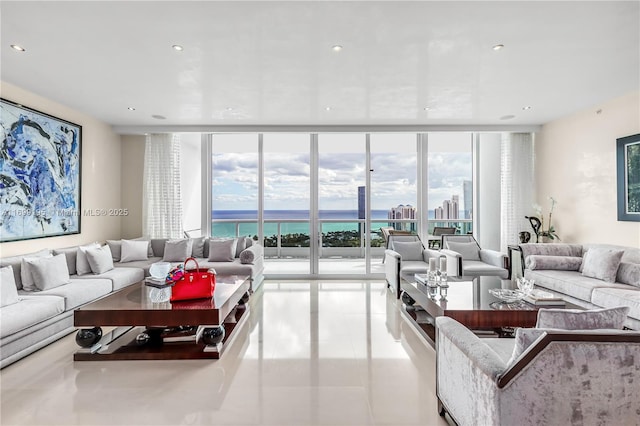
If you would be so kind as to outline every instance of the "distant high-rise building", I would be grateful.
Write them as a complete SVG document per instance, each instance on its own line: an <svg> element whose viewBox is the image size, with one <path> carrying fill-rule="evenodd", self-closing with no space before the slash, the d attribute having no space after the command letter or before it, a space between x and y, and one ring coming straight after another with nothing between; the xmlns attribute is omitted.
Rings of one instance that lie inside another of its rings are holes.
<svg viewBox="0 0 640 426"><path fill-rule="evenodd" d="M468 180L464 180L463 183L464 207L464 219L472 219L473 203L473 190L472 181Z"/></svg>
<svg viewBox="0 0 640 426"><path fill-rule="evenodd" d="M388 213L388 219L416 219L416 208L410 205L399 205L399 206L391 208ZM397 230L405 230L416 231L416 223L411 223L389 222L389 226Z"/></svg>
<svg viewBox="0 0 640 426"><path fill-rule="evenodd" d="M435 219L459 219L459 195L452 195L451 200L444 200L442 207L437 207L434 212L435 214Z"/></svg>

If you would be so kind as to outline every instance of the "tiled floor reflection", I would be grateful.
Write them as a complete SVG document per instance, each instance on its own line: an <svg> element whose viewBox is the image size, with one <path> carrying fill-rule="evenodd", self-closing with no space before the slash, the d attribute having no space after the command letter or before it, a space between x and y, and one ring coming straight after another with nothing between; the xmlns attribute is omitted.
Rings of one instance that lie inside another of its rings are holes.
<svg viewBox="0 0 640 426"><path fill-rule="evenodd" d="M268 282L251 299L251 317L221 360L72 362L72 354L76 348L73 334L0 371L1 425L359 425L447 425L436 410L434 351L417 337L400 316L393 295L388 295L383 282L332 281Z"/></svg>

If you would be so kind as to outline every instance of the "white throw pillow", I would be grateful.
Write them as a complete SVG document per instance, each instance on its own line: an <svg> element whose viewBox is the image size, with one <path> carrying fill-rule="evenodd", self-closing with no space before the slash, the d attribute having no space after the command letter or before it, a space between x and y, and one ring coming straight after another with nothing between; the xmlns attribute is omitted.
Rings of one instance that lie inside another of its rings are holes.
<svg viewBox="0 0 640 426"><path fill-rule="evenodd" d="M480 261L479 250L478 245L474 242L469 242L467 243L450 241L446 244L448 245L448 249L458 253L461 255L463 260L473 260Z"/></svg>
<svg viewBox="0 0 640 426"><path fill-rule="evenodd" d="M120 262L122 263L136 261L147 260L148 256L148 250L150 242L143 240L125 240L123 239L121 243L121 253Z"/></svg>
<svg viewBox="0 0 640 426"><path fill-rule="evenodd" d="M397 241L393 243L393 250L397 252L401 257L403 261L423 261L423 251L424 249L422 244L420 241L410 242L403 242Z"/></svg>
<svg viewBox="0 0 640 426"><path fill-rule="evenodd" d="M32 277L38 290L46 290L61 286L70 282L68 267L65 254L60 254L55 256L32 259L28 261L30 265Z"/></svg>
<svg viewBox="0 0 640 426"><path fill-rule="evenodd" d="M101 274L110 270L114 269L112 255L109 245L106 245L98 248L90 249L86 250L87 259L90 265L93 274Z"/></svg>
<svg viewBox="0 0 640 426"><path fill-rule="evenodd" d="M629 307L621 307L585 310L573 309L543 308L538 310L536 328L550 328L572 330L613 329L622 329L627 318Z"/></svg>
<svg viewBox="0 0 640 426"><path fill-rule="evenodd" d="M0 268L0 307L2 307L13 304L19 302L16 283L12 265L4 267Z"/></svg>
<svg viewBox="0 0 640 426"><path fill-rule="evenodd" d="M22 282L23 290L28 291L36 291L38 290L36 286L32 277L30 266L28 262L30 260L45 257L53 257L49 249L44 249L38 252L30 254L22 258L21 265L21 278Z"/></svg>
<svg viewBox="0 0 640 426"><path fill-rule="evenodd" d="M98 248L101 246L96 242L78 247L76 255L76 271L77 275L82 275L89 274L92 272L86 256L86 249Z"/></svg>

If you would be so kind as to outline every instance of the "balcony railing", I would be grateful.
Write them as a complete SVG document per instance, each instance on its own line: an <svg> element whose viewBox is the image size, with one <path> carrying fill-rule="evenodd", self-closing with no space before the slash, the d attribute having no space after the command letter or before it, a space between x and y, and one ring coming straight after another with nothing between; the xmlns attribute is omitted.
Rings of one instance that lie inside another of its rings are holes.
<svg viewBox="0 0 640 426"><path fill-rule="evenodd" d="M262 243L265 249L265 256L269 258L310 258L310 250L309 219L265 219L264 224L264 239ZM319 236L320 258L338 257L361 258L365 257L365 227L366 223L364 219L319 219ZM256 220L248 219L213 219L212 224L212 233L214 237L230 237L247 236L257 239L258 224ZM417 221L409 219L376 219L371 221L371 256L380 258L384 255L384 239L379 228L391 226L397 229L417 230ZM448 219L429 222L429 234L437 226L456 227L460 233L466 234L472 230L472 219Z"/></svg>

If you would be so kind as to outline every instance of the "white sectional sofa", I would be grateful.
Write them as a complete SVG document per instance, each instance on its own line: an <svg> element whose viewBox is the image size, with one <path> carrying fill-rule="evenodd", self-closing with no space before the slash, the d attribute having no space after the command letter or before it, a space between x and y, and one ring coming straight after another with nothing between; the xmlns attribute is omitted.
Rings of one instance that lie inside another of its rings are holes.
<svg viewBox="0 0 640 426"><path fill-rule="evenodd" d="M64 254L69 275L69 283L38 291L24 291L22 277L22 260L34 253L0 259L0 269L11 265L17 291L17 299L11 304L0 306L0 368L7 366L75 330L73 326L73 311L77 308L115 291L139 282L149 275L149 269L152 264L163 260L165 245L168 239L151 239L149 245L150 249L144 259L128 262L120 262L120 252L116 253L118 241L109 241L112 251L114 268L99 274L90 273L82 275L77 274L77 257L78 247L72 247L50 250L52 255ZM200 268L214 268L218 274L231 275L249 275L251 282L251 288L254 292L262 283L264 266L262 246L247 238L238 239L237 246L243 248L235 253L235 257L226 261L209 261L209 239L192 239L200 240L201 255L197 260ZM171 264L180 264L178 260Z"/></svg>
<svg viewBox="0 0 640 426"><path fill-rule="evenodd" d="M546 244L536 243L534 244L521 244L525 277L535 281L535 286L558 294L566 300L587 309L626 306L630 308L625 326L635 330L640 330L640 249L606 244L566 244L562 243Z"/></svg>

